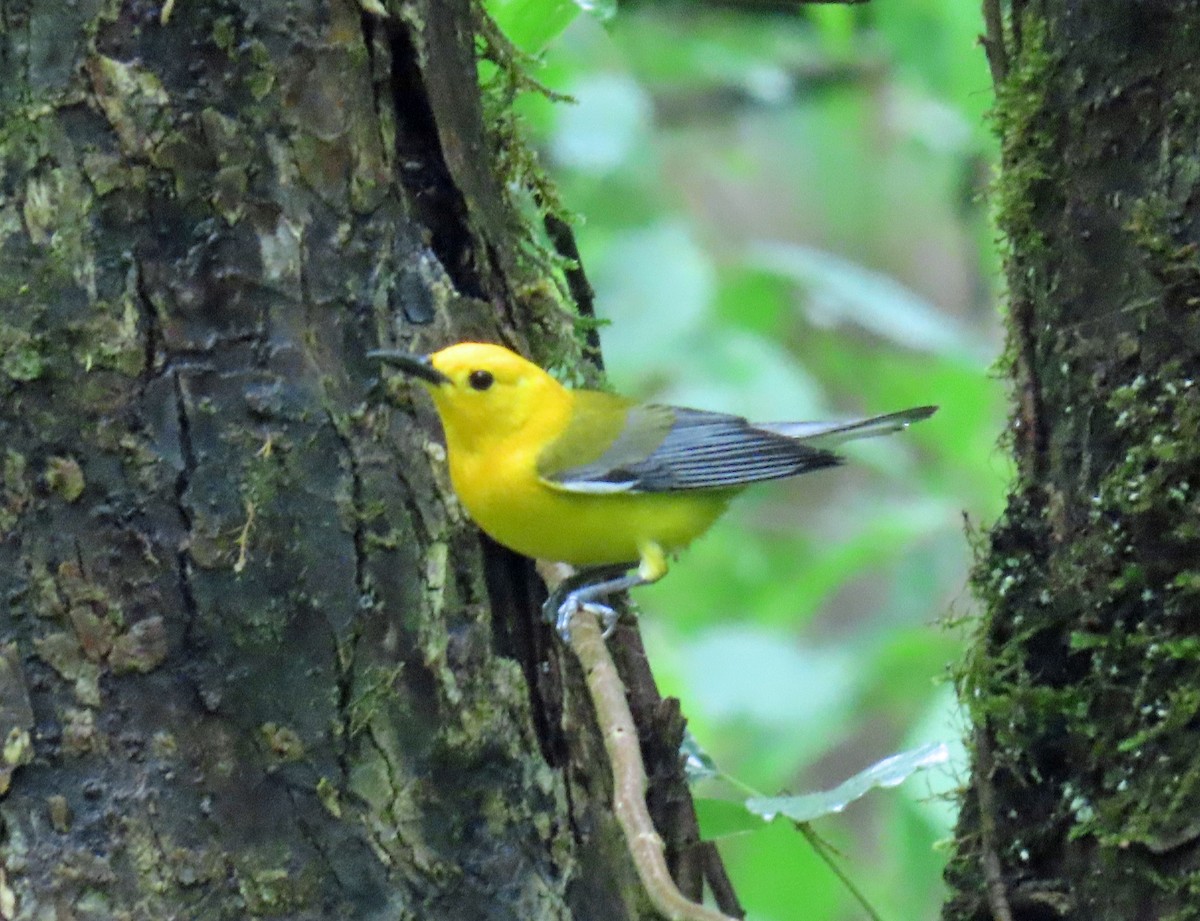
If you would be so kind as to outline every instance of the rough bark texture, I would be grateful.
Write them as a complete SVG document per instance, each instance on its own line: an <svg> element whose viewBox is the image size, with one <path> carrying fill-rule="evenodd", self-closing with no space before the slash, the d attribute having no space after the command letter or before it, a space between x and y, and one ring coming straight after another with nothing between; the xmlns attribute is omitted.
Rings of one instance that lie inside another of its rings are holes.
<svg viewBox="0 0 1200 921"><path fill-rule="evenodd" d="M522 154L497 140L503 112L485 113L474 70L479 14L468 0L380 3L318 0L40 3L0 0L0 742L0 917L39 918L633 918L644 912L610 809L605 759L576 670L535 615L540 587L529 564L479 540L450 495L428 407L416 400L388 408L364 351L379 344L430 347L473 336L510 342L543 361L578 360L570 320L532 267L537 249L512 197ZM651 694L642 716L660 715L660 810L692 816L675 758L681 722Z"/></svg>
<svg viewBox="0 0 1200 921"><path fill-rule="evenodd" d="M989 35L988 54L999 80L996 120L1004 151L995 197L1006 242L1010 338L1008 367L1016 387L1012 438L1019 472L1005 515L979 543L974 585L985 607L981 633L961 676L963 700L975 726L973 771L948 878L952 893L945 919L1154 919L1200 917L1200 373L1200 5L1193 2L1015 2L1003 36Z"/></svg>

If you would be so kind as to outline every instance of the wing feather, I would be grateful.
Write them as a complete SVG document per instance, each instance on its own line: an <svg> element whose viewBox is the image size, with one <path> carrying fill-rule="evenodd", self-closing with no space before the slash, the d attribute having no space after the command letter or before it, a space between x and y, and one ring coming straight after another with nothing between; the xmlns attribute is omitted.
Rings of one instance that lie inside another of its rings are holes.
<svg viewBox="0 0 1200 921"><path fill-rule="evenodd" d="M863 419L821 422L756 423L757 427L809 443L815 446L828 447L850 440L894 433L904 430L911 424L929 417L937 410L937 406L922 406L901 411Z"/></svg>
<svg viewBox="0 0 1200 921"><path fill-rule="evenodd" d="M539 465L539 472L545 482L564 491L594 493L633 492L666 492L682 490L730 488L761 481L791 476L840 463L838 455L780 433L761 428L738 416L652 404L636 405L623 405L624 425L605 451L583 464L562 464L560 459L568 454L561 443L551 447ZM559 441L579 439L574 423Z"/></svg>

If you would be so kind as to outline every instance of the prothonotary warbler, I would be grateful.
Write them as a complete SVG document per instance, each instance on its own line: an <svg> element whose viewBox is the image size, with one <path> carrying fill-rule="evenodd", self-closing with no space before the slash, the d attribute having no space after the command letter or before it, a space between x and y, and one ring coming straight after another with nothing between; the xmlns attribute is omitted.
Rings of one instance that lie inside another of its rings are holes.
<svg viewBox="0 0 1200 921"><path fill-rule="evenodd" d="M739 416L657 404L640 404L606 392L566 388L539 367L502 346L463 341L426 357L383 349L369 354L420 380L430 393L443 425L452 485L469 514L494 540L528 557L571 564L581 570L546 606L565 637L572 616L585 604L598 608L610 628L617 615L596 599L660 579L668 570L668 558L708 529L736 494L750 483L792 476L838 464L842 459L829 448L845 440L899 431L933 413L937 407L925 406L858 420L834 422L751 423Z"/></svg>

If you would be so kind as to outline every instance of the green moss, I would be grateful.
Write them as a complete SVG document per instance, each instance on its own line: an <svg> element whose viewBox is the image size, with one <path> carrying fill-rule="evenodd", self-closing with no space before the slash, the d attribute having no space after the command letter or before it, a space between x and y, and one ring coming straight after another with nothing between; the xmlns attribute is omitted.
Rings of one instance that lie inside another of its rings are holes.
<svg viewBox="0 0 1200 921"><path fill-rule="evenodd" d="M44 479L52 491L56 493L69 503L73 503L81 497L86 485L84 475L78 461L70 457L50 457L44 473Z"/></svg>
<svg viewBox="0 0 1200 921"><path fill-rule="evenodd" d="M151 492L162 486L161 479L164 475L164 464L162 456L146 438L127 432L120 434L116 447L120 454L127 474L138 487L146 492Z"/></svg>
<svg viewBox="0 0 1200 921"><path fill-rule="evenodd" d="M133 63L127 63L101 55L94 55L88 59L87 67L93 88L94 98L116 133L123 150L130 156L149 157L153 149L159 144L170 121L168 110L170 98L156 74Z"/></svg>
<svg viewBox="0 0 1200 921"><path fill-rule="evenodd" d="M229 857L218 849L182 847L163 828L155 827L137 812L130 812L122 818L114 835L120 844L111 860L127 864L133 871L140 894L138 900L143 912L149 916L163 917L179 910L195 916L195 898L211 901L213 887L227 883L231 867ZM125 867L108 865L107 860L100 872L90 872L102 887L108 887L119 875L123 881L129 878ZM241 889L242 871L253 881L256 871L249 869L252 857L242 856L241 865L233 869ZM311 885L300 876L293 891L308 895ZM96 916L117 917L119 912L108 911ZM255 891L252 881L249 890Z"/></svg>
<svg viewBox="0 0 1200 921"><path fill-rule="evenodd" d="M92 192L90 184L75 161L75 153L66 137L46 140L54 150L30 175L23 186L22 219L28 240L44 254L32 263L34 269L25 268L15 295L25 306L24 315L15 315L9 322L20 323L22 329L35 334L41 317L64 300L77 298L80 291L90 304L97 299L96 260L91 224Z"/></svg>
<svg viewBox="0 0 1200 921"><path fill-rule="evenodd" d="M17 383L23 383L39 379L45 371L46 363L40 338L25 330L5 324L0 323L0 374Z"/></svg>
<svg viewBox="0 0 1200 921"><path fill-rule="evenodd" d="M146 357L138 311L133 294L128 294L115 303L98 300L86 321L74 329L84 354L82 363L85 369L99 368L116 371L128 377L135 377L142 373Z"/></svg>
<svg viewBox="0 0 1200 921"><path fill-rule="evenodd" d="M271 722L266 722L259 727L260 736L265 746L270 759L275 762L289 762L301 760L305 755L305 747L299 735L294 729Z"/></svg>
<svg viewBox="0 0 1200 921"><path fill-rule="evenodd" d="M404 667L400 664L390 667L369 665L357 669L354 674L353 696L347 707L348 727L351 736L356 736L366 728L377 713L400 704L401 698L397 689Z"/></svg>
<svg viewBox="0 0 1200 921"><path fill-rule="evenodd" d="M11 726L6 737L0 739L0 797L6 796L11 786L12 778L17 768L32 762L34 758L34 745L28 729L22 726Z"/></svg>
<svg viewBox="0 0 1200 921"><path fill-rule="evenodd" d="M278 916L307 903L308 899L296 892L296 885L285 868L266 868L238 874L239 890L246 902L247 908L254 916Z"/></svg>
<svg viewBox="0 0 1200 921"><path fill-rule="evenodd" d="M236 29L232 16L220 16L214 22L211 36L215 45L228 55L232 56L236 47Z"/></svg>
<svg viewBox="0 0 1200 921"><path fill-rule="evenodd" d="M1200 770L1194 763L1193 732L1200 716L1200 644L1190 626L1200 594L1200 509L1200 401L1193 367L1181 362L1163 364L1145 353L1157 340L1144 332L1158 323L1168 336L1193 342L1200 330L1191 325L1200 301L1200 269L1179 208L1162 195L1148 195L1134 203L1127 229L1157 290L1128 308L1141 314L1141 335L1119 334L1106 348L1106 367L1156 368L1113 385L1090 411L1112 423L1112 442L1091 447L1112 465L1097 474L1088 506L1078 510L1045 482L1019 481L1004 516L975 554L974 589L985 610L980 639L958 673L962 699L991 741L992 780L1019 788L1005 799L1018 805L1036 795L1038 814L1014 820L1024 838L1014 844L1003 809L994 836L1006 866L1042 867L1061 858L1062 839L1087 841L1126 873L1139 873L1149 889L1178 896L1198 885L1194 874L1158 875L1140 855L1165 853L1199 836ZM1063 129L1059 61L1047 48L1045 27L1031 12L1023 22L1023 44L998 92L993 119L1002 141L1003 168L993 187L996 219L1004 238L1013 313L1029 309L1049 288L1047 223L1061 211L1059 135ZM972 858L952 862L949 875L961 874L960 892L982 885ZM1088 354L1075 358L1064 342L1053 342L1067 375L1071 361L1094 361ZM1023 380L1011 339L1006 370Z"/></svg>
<svg viewBox="0 0 1200 921"><path fill-rule="evenodd" d="M1176 365L1166 365L1160 377L1138 376L1112 390L1107 402L1120 440L1111 453L1117 460L1101 478L1083 521L1075 523L1068 541L1054 536L1052 504L1035 489L1013 496L974 572L973 588L985 607L984 637L960 672L961 693L976 725L988 727L993 743L994 776L1016 778L1025 789L1039 791L1038 818L1021 817L1025 851L1056 850L1064 828L1069 839L1093 841L1128 868L1137 853L1164 853L1200 835L1200 766L1195 762L1192 729L1200 720L1200 644L1193 627L1200 574L1200 532L1200 491L1192 480L1200 466L1200 387Z"/></svg>
<svg viewBox="0 0 1200 921"><path fill-rule="evenodd" d="M323 775L316 784L316 793L322 805L329 814L336 819L340 819L343 814L341 795L335 783Z"/></svg>
<svg viewBox="0 0 1200 921"><path fill-rule="evenodd" d="M5 451L3 464L0 468L0 540L15 527L21 515L32 499L31 487L27 475L27 463L24 455L10 448Z"/></svg>
<svg viewBox="0 0 1200 921"><path fill-rule="evenodd" d="M249 55L253 68L247 82L251 95L257 100L261 100L270 94L276 83L276 75L269 51L261 41L254 40L249 43L248 48Z"/></svg>
<svg viewBox="0 0 1200 921"><path fill-rule="evenodd" d="M496 167L506 199L505 208L525 226L512 237L526 243L512 254L522 277L516 288L521 307L534 319L527 326L531 356L544 367L565 368L590 376L592 369L582 358L592 319L577 315L566 280L566 273L576 265L557 249L544 230L548 215L566 228L572 220L563 205L551 176L542 167L513 105L519 94L529 91L559 102L568 102L568 97L552 92L529 74L533 61L511 43L487 16L482 17L479 37L481 93L485 124L490 127Z"/></svg>
<svg viewBox="0 0 1200 921"><path fill-rule="evenodd" d="M94 150L85 152L81 160L81 169L96 195L102 197L117 189L128 188L140 191L145 189L148 179L146 167L139 165L131 165L114 154Z"/></svg>
<svg viewBox="0 0 1200 921"><path fill-rule="evenodd" d="M279 498L282 491L290 489L294 484L293 476L288 469L287 459L290 452L290 444L270 431L263 435L255 436L257 447L244 463L241 491L244 499L260 509L267 507Z"/></svg>
<svg viewBox="0 0 1200 921"><path fill-rule="evenodd" d="M1150 313L1150 329L1158 322L1168 342L1194 342L1200 339L1200 318L1196 309L1200 306L1200 247L1191 238L1191 216L1161 194L1151 194L1133 202L1131 217L1126 227L1142 257L1142 264L1146 272L1159 286L1157 297L1146 303L1144 312Z"/></svg>
<svg viewBox="0 0 1200 921"><path fill-rule="evenodd" d="M240 574L253 562L256 543L266 539L277 542L284 539L288 529L281 526L282 516L275 506L281 501L290 501L295 480L288 466L289 445L270 431L265 434L247 433L245 439L256 439L253 443L254 450L246 452L240 488L243 516L233 528L215 529L213 544L200 557L218 567L222 561L229 564L234 572ZM245 626L258 625L253 632L260 639L278 638L283 624L275 622L280 613L272 607L247 620ZM268 552L277 548L271 545Z"/></svg>
<svg viewBox="0 0 1200 921"><path fill-rule="evenodd" d="M1021 53L1013 58L1008 75L996 86L996 103L989 115L1001 143L1001 166L988 191L1007 267L1009 283L1008 310L1019 314L1026 304L1032 275L1039 271L1033 267L1046 249L1045 234L1038 220L1039 212L1056 193L1059 181L1055 175L1056 107L1049 94L1054 83L1050 76L1058 61L1048 49L1044 22L1029 11L1024 20L1024 41ZM998 371L1013 378L1018 364L1016 358L1017 341L1010 332L1005 352L997 364Z"/></svg>
<svg viewBox="0 0 1200 921"><path fill-rule="evenodd" d="M1057 62L1047 48L1044 21L1031 14L1025 17L1023 45L1020 54L1013 59L1011 70L996 89L996 104L990 115L1000 140L1002 168L993 183L991 194L995 207L995 218L1011 253L1019 253L1023 259L1044 246L1042 232L1035 219L1037 206L1050 188L1056 140L1054 130L1057 108L1050 96L1054 82L1048 74Z"/></svg>

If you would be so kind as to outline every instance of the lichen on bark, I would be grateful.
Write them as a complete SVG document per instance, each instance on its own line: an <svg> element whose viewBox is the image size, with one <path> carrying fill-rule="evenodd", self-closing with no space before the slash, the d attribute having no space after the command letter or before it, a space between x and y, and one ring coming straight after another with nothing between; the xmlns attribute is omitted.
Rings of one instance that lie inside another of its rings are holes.
<svg viewBox="0 0 1200 921"><path fill-rule="evenodd" d="M581 347L528 223L541 217L511 196L503 163L531 163L487 131L475 76L479 9L465 0L369 4L280 0L271 4L183 2L166 11L142 3L53 5L0 2L0 460L0 714L4 731L0 902L31 918L62 904L77 917L623 918L641 911L614 821L582 684L534 616L536 585L530 565L479 541L447 489L426 407L385 400L367 349L397 342L420 348L476 336L528 346L537 359L577 356ZM564 722L581 738L565 745Z"/></svg>

